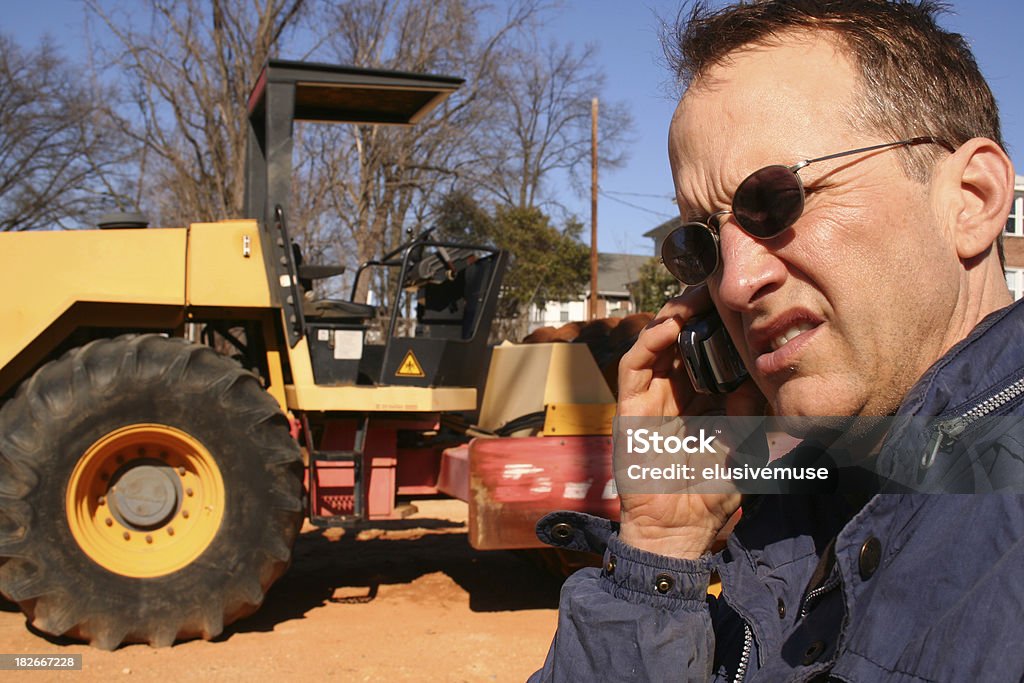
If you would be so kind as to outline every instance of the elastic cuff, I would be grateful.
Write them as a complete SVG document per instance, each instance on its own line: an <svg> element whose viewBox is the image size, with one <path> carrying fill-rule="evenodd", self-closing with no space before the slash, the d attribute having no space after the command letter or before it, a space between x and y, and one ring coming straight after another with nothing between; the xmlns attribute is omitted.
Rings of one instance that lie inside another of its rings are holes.
<svg viewBox="0 0 1024 683"><path fill-rule="evenodd" d="M585 513L572 511L557 511L545 515L536 523L536 533L540 540L555 547L600 555L605 552L608 539L618 528L618 524L606 519Z"/></svg>
<svg viewBox="0 0 1024 683"><path fill-rule="evenodd" d="M621 541L615 533L609 537L602 570L603 589L618 598L669 609L703 609L706 601L713 561L711 555L707 554L695 560L687 560L659 555L633 547Z"/></svg>

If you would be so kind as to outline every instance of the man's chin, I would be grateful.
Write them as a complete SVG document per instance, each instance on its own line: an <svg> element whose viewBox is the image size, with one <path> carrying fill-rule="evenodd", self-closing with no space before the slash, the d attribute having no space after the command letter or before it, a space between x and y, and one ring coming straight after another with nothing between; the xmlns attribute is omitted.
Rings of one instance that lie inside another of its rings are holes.
<svg viewBox="0 0 1024 683"><path fill-rule="evenodd" d="M788 380L776 391L774 397L769 397L769 401L776 416L788 418L822 418L851 416L859 413L858 406L855 401L841 399L844 394L848 394L832 387L823 387L820 379L803 377Z"/></svg>
<svg viewBox="0 0 1024 683"><path fill-rule="evenodd" d="M840 416L787 415L771 417L771 430L783 432L791 436L802 439L814 439L823 443L832 443L850 431L852 424L857 418Z"/></svg>

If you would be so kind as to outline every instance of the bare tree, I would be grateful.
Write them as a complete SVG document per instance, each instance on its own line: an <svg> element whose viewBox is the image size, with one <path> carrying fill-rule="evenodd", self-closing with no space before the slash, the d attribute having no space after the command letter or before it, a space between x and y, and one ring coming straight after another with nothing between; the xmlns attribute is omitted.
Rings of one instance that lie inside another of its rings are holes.
<svg viewBox="0 0 1024 683"><path fill-rule="evenodd" d="M491 135L479 139L480 173L474 179L500 203L521 208L560 203L550 195L550 182L555 175L563 174L579 189L583 188L580 170L585 167L588 181L591 152L591 100L600 94L606 78L596 62L596 46L588 45L577 51L574 46L551 43L541 47L534 41L518 48L499 75L490 114ZM599 160L603 168L615 168L623 163L633 119L624 103L602 102L599 132Z"/></svg>
<svg viewBox="0 0 1024 683"><path fill-rule="evenodd" d="M95 219L96 215L117 205L122 199L117 171L124 160L124 150L111 130L105 127L105 92L83 84L82 76L59 56L52 42L45 40L34 50L21 49L8 37L0 35L0 232L35 228L76 227Z"/></svg>
<svg viewBox="0 0 1024 683"><path fill-rule="evenodd" d="M566 181L577 190L582 190L590 176L591 138L591 99L600 95L605 77L596 61L596 50L592 45L580 49L552 42L543 47L529 39L507 56L493 83L486 113L486 135L473 137L470 171L458 190L491 207L497 223L502 225L492 240L508 249L513 256L502 294L500 325L512 339L526 335L529 305L574 298L582 293L589 269L586 247L580 242L581 226L552 192L554 181ZM633 121L625 104L604 101L601 108L599 160L605 169L622 165ZM563 228L557 228L547 215L563 214Z"/></svg>
<svg viewBox="0 0 1024 683"><path fill-rule="evenodd" d="M425 120L412 127L297 125L291 226L311 262L328 260L353 265L373 258L431 223L438 197L465 185L482 186L501 203L523 209L545 201L545 184L557 172L572 172L589 154L589 100L601 90L602 78L591 47L581 51L554 46L537 51L529 32L549 6L547 0L516 0L495 6L483 0L362 0L304 5L302 0L147 0L150 24L144 31L134 28L129 16L105 8L100 0L85 0L91 12L112 33L118 48L110 61L127 74L133 111L122 118L123 128L141 148L140 192L155 198L162 220L179 223L241 215L244 188L245 100L262 64L275 51L283 33L307 19L302 35L313 59L362 67L462 76L467 84ZM605 106L602 120L604 165L616 163L630 117L615 106ZM390 289L382 279L375 288L377 303L391 304L381 298ZM371 283L362 280L356 299L365 300Z"/></svg>
<svg viewBox="0 0 1024 683"><path fill-rule="evenodd" d="M421 230L430 217L434 196L467 174L473 161L471 139L487 133L483 130L500 65L507 61L513 39L544 8L539 0L521 0L508 4L504 15L495 19L487 5L476 0L354 0L326 9L316 22L327 28L326 59L364 67L457 75L466 78L466 85L429 118L413 127L357 126L304 132L298 191L303 188L328 188L303 219L308 240L350 264L367 260L411 234ZM369 283L361 281L357 298L365 298ZM325 176L335 180L329 187L320 180ZM499 28L484 31L485 22ZM378 292L389 289L379 282Z"/></svg>
<svg viewBox="0 0 1024 683"><path fill-rule="evenodd" d="M85 0L88 9L112 35L117 46L111 53L111 66L122 74L122 82L127 84L132 110L120 119L122 131L141 148L138 194L151 199L161 220L174 225L243 215L246 132L246 103L249 91L266 60L270 57L283 33L295 24L305 0L147 0L149 27L143 30L134 27L132 18L143 11L137 8L132 15L105 7L101 0Z"/></svg>

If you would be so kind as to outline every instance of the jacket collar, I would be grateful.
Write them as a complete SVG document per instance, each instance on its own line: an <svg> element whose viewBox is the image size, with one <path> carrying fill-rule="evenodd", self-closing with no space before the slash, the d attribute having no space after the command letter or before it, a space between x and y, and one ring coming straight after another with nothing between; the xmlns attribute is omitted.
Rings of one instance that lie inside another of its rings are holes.
<svg viewBox="0 0 1024 683"><path fill-rule="evenodd" d="M920 416L924 417L952 415L968 405L976 405L1021 374L1024 365L1020 345L1024 337L1024 299L987 315L966 338L954 346L932 365L906 395L897 413L901 416Z"/></svg>

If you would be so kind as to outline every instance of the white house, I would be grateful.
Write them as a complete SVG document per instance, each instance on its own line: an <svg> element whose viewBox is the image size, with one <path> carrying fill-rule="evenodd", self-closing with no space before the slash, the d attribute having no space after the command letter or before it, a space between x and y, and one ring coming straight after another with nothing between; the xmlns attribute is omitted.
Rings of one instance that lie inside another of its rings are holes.
<svg viewBox="0 0 1024 683"><path fill-rule="evenodd" d="M608 253L598 253L598 287L597 318L614 317L624 317L635 312L628 285L639 278L640 267L652 257L643 255ZM572 321L586 321L588 317L588 299L590 291L589 282L584 294L576 300L558 302L550 301L542 308L535 305L530 306L530 323L528 331L547 326L557 327Z"/></svg>

